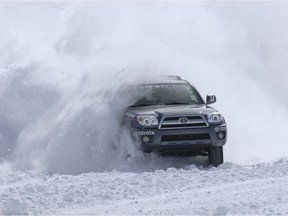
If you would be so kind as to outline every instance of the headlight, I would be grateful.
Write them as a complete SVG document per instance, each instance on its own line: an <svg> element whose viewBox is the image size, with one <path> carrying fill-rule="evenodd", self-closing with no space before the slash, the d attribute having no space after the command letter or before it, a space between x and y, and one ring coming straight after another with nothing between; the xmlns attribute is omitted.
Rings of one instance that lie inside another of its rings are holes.
<svg viewBox="0 0 288 216"><path fill-rule="evenodd" d="M141 116L137 116L137 120L140 125L145 126L157 126L158 124L158 120L156 116L143 116L139 115Z"/></svg>
<svg viewBox="0 0 288 216"><path fill-rule="evenodd" d="M207 115L208 121L210 124L218 124L222 123L224 119L222 115L218 112L214 112L212 113Z"/></svg>

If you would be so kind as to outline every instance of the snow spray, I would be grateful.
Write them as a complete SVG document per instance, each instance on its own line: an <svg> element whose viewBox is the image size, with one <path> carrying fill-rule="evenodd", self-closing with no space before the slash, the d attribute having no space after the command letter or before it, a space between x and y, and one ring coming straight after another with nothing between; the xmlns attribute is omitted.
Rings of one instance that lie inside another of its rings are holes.
<svg viewBox="0 0 288 216"><path fill-rule="evenodd" d="M251 163L274 160L288 155L288 149L285 143L285 122L287 118L287 103L281 103L276 100L271 85L267 88L258 78L257 73L263 69L263 58L270 59L272 54L263 56L255 47L256 33L248 31L246 25L236 20L225 17L228 13L222 13L223 7L216 7L214 2L209 3L193 2L119 2L49 3L1 2L0 15L0 136L0 156L2 162L10 162L22 169L38 169L50 172L73 173L118 169L125 164L112 144L119 134L121 119L129 98L119 96L118 91L122 84L132 77L139 79L165 74L182 76L197 87L204 98L207 93L214 93L219 97L215 106L226 117L229 135L225 150L226 161L240 163ZM287 75L271 76L274 82L283 83ZM267 77L272 72L266 68ZM271 62L269 67L273 69L275 64ZM252 43L255 49L250 48Z"/></svg>

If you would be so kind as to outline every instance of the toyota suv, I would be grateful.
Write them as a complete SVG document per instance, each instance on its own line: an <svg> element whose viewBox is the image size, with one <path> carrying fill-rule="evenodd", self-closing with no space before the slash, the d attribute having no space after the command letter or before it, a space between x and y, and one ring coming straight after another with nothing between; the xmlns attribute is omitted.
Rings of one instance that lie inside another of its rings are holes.
<svg viewBox="0 0 288 216"><path fill-rule="evenodd" d="M133 85L133 94L137 95L137 99L126 111L123 123L129 130L135 142L139 143L141 148L145 152L156 152L162 154L174 154L186 156L192 156L201 155L209 157L209 165L217 166L223 163L223 148L227 139L227 131L225 119L219 112L209 105L216 102L216 96L211 94L207 95L205 102L195 87L191 85L188 81L184 80L178 76L165 76L154 80L135 85Z"/></svg>

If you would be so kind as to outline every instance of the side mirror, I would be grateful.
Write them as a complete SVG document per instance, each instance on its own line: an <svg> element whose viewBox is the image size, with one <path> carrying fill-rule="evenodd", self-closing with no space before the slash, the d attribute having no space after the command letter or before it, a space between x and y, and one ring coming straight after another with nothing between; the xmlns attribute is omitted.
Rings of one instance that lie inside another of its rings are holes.
<svg viewBox="0 0 288 216"><path fill-rule="evenodd" d="M216 102L216 96L212 94L208 94L206 98L206 102L207 106L208 104L212 104Z"/></svg>

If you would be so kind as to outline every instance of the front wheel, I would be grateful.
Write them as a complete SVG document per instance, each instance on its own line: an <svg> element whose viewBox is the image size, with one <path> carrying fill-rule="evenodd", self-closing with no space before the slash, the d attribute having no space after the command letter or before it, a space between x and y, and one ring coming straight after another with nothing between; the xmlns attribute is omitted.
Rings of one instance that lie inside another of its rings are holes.
<svg viewBox="0 0 288 216"><path fill-rule="evenodd" d="M209 157L209 164L210 164L216 167L221 164L223 163L223 147L221 146L222 147L216 146L214 146L210 148Z"/></svg>

